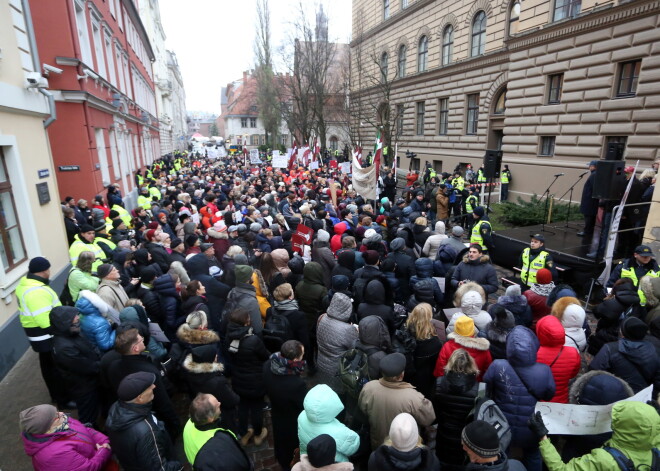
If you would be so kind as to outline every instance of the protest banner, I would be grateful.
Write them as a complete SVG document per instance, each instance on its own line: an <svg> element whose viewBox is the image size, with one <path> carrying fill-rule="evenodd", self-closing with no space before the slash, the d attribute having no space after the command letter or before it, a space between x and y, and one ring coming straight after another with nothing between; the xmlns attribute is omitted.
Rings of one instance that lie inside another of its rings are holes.
<svg viewBox="0 0 660 471"><path fill-rule="evenodd" d="M292 249L302 255L304 252L304 245L311 245L313 230L310 228L302 224L298 224L297 228L292 237Z"/></svg>
<svg viewBox="0 0 660 471"><path fill-rule="evenodd" d="M252 149L249 151L250 163L253 164L261 164L262 162L259 156L259 150L257 149Z"/></svg>
<svg viewBox="0 0 660 471"><path fill-rule="evenodd" d="M342 162L341 165L341 172L345 174L347 174L351 172L351 163L349 162Z"/></svg>
<svg viewBox="0 0 660 471"><path fill-rule="evenodd" d="M288 159L287 155L283 155L277 150L273 150L272 153L272 166L275 168L286 168L288 165Z"/></svg>

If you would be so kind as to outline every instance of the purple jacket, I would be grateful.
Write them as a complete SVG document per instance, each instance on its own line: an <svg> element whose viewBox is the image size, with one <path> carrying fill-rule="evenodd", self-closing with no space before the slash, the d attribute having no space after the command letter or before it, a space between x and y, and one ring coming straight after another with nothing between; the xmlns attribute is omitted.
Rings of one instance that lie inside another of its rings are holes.
<svg viewBox="0 0 660 471"><path fill-rule="evenodd" d="M112 453L110 449L104 447L96 450L96 444L110 443L108 437L92 428L88 428L75 419L69 417L69 430L51 434L31 435L25 433L21 434L26 454L31 457L33 466L35 471L49 471L53 470L66 471L94 471L101 470L110 458Z"/></svg>

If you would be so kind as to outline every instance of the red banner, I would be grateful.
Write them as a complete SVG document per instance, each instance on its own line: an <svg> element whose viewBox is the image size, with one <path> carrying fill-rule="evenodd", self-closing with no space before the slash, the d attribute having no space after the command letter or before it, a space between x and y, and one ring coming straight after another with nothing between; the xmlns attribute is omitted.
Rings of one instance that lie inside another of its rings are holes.
<svg viewBox="0 0 660 471"><path fill-rule="evenodd" d="M292 249L302 255L304 252L304 245L311 245L313 233L312 229L300 223L292 236Z"/></svg>

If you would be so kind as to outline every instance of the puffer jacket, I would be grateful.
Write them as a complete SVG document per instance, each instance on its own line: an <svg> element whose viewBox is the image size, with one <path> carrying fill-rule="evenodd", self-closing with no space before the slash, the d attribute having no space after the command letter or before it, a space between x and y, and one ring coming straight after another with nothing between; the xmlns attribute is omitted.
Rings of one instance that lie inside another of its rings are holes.
<svg viewBox="0 0 660 471"><path fill-rule="evenodd" d="M228 295L231 288L227 285L217 280L209 274L209 259L203 254L197 254L187 260L186 267L191 280L198 280L205 286L206 292L205 296L211 313L209 319L209 326L218 332L220 325L223 309Z"/></svg>
<svg viewBox="0 0 660 471"><path fill-rule="evenodd" d="M640 281L639 288L646 298L646 305L647 313L645 321L649 326L656 318L660 317L660 277L654 277L644 276Z"/></svg>
<svg viewBox="0 0 660 471"><path fill-rule="evenodd" d="M532 323L532 312L526 297L521 295L517 296L511 296L506 295L498 297L497 303L509 311L514 315L516 325L522 325L526 327L531 327Z"/></svg>
<svg viewBox="0 0 660 471"><path fill-rule="evenodd" d="M512 430L512 445L527 448L536 446L536 440L529 431L527 421L534 412L537 401L547 401L553 398L555 394L555 383L550 369L547 365L536 362L539 345L538 339L530 329L522 326L516 326L507 337L507 360L495 360L488 369L484 377L484 381L488 386L489 396L495 401L507 418Z"/></svg>
<svg viewBox="0 0 660 471"><path fill-rule="evenodd" d="M375 316L367 316L358 323L358 340L354 346L368 355L368 364L369 376L371 380L381 378L380 365L380 360L391 351L391 338L386 325L382 318Z"/></svg>
<svg viewBox="0 0 660 471"><path fill-rule="evenodd" d="M307 444L314 438L322 434L327 434L333 437L336 443L336 449L335 462L347 462L352 455L357 452L360 444L360 436L335 418L344 408L339 396L327 385L321 384L311 389L307 394L304 400L304 409L298 417L298 433L301 455L307 453Z"/></svg>
<svg viewBox="0 0 660 471"><path fill-rule="evenodd" d="M164 325L158 293L154 291L152 286L149 286L142 282L137 289L135 298L140 299L150 319L153 321Z"/></svg>
<svg viewBox="0 0 660 471"><path fill-rule="evenodd" d="M224 368L223 364L218 362L214 361L215 349L213 345L207 346L200 346L193 349L193 353L188 354L182 364L181 374L188 385L192 394L205 393L214 395L217 400L222 404L223 414L223 420L228 408L232 409L238 406L239 402L239 396L232 390L223 374ZM194 360L198 357L198 362Z"/></svg>
<svg viewBox="0 0 660 471"><path fill-rule="evenodd" d="M580 355L576 349L564 346L565 338L564 328L555 316L546 316L537 322L537 335L540 343L540 347L537 354L537 361L548 365L552 372L556 387L555 396L548 402L568 403L568 398L569 394L568 387L570 381L578 374L581 364L581 359Z"/></svg>
<svg viewBox="0 0 660 471"><path fill-rule="evenodd" d="M262 274L260 270L255 269L252 275L250 284L255 288L255 292L258 304L259 304L259 311L263 320L265 320L267 312L271 305L268 299L269 291Z"/></svg>
<svg viewBox="0 0 660 471"><path fill-rule="evenodd" d="M303 274L303 279L295 288L295 296L299 303L299 307L307 315L308 325L311 326L316 325L317 319L320 314L325 311L327 300L325 299L327 295L327 289L324 283L323 269L317 262L310 262L304 265Z"/></svg>
<svg viewBox="0 0 660 471"><path fill-rule="evenodd" d="M92 428L87 427L74 418L68 417L69 430L48 434L31 434L21 433L25 453L32 458L32 465L35 471L68 470L78 470L91 471L102 470L112 455L112 450L105 447L97 449L95 444L104 444L109 443L108 437Z"/></svg>
<svg viewBox="0 0 660 471"><path fill-rule="evenodd" d="M225 340L225 350L227 351L232 364L232 385L235 392L242 397L259 399L266 395L266 390L263 378L263 364L271 356L260 337L252 333L252 327L243 326L230 322L227 329L227 336ZM229 345L238 340L238 351L232 352Z"/></svg>
<svg viewBox="0 0 660 471"><path fill-rule="evenodd" d="M451 283L454 288L458 287L459 281L469 280L477 283L481 285L487 294L495 293L499 289L499 284L496 271L491 263L489 255L483 255L477 260L473 261L469 260L467 253L456 267L452 275Z"/></svg>
<svg viewBox="0 0 660 471"><path fill-rule="evenodd" d="M585 352L587 343L585 331L583 327L585 322L586 313L577 299L573 297L567 296L559 299L553 304L551 314L559 319L565 330L566 339L565 345L577 348L579 352Z"/></svg>
<svg viewBox="0 0 660 471"><path fill-rule="evenodd" d="M213 244L215 251L215 256L218 260L222 260L223 257L231 245L226 231L222 232L218 232L212 226L206 231L207 237L207 242Z"/></svg>
<svg viewBox="0 0 660 471"><path fill-rule="evenodd" d="M489 348L489 340L479 337L465 337L452 332L447 336L448 340L443 346L438 357L433 374L437 378L445 375L445 368L453 352L459 349L464 349L474 359L479 371L477 378L478 382L483 378L484 374L492 363L492 357Z"/></svg>
<svg viewBox="0 0 660 471"><path fill-rule="evenodd" d="M480 331L485 331L487 326L492 320L492 319L489 313L481 309L484 303L480 295L475 291L469 291L461 298L461 311L454 314L450 320L446 330L448 334L454 331L454 326L456 321L460 316L465 315L471 318L474 322L475 327Z"/></svg>
<svg viewBox="0 0 660 471"><path fill-rule="evenodd" d="M76 304L76 307L82 315L80 320L82 334L94 344L102 353L112 349L114 345L116 334L111 325L108 319L103 316L102 312L108 313L110 308L99 296L92 292L83 289Z"/></svg>
<svg viewBox="0 0 660 471"><path fill-rule="evenodd" d="M153 291L158 293L161 310L161 324L170 341L174 341L176 337L175 333L178 326L185 322L185 318L181 314L181 301L173 279L168 273L155 279L153 283Z"/></svg>
<svg viewBox="0 0 660 471"><path fill-rule="evenodd" d="M324 285L329 289L331 286L331 281L332 271L337 264L333 254L327 243L315 241L311 253L312 257L312 261L319 263L323 270Z"/></svg>
<svg viewBox="0 0 660 471"><path fill-rule="evenodd" d="M410 295L411 289L409 282L410 278L416 275L415 261L413 257L407 254L405 250L397 250L389 253L387 258L395 261L396 265L395 274L401 285L401 297L406 298Z"/></svg>
<svg viewBox="0 0 660 471"><path fill-rule="evenodd" d="M422 250L422 256L427 257L431 260L434 261L439 247L442 240L449 238L445 233L445 225L443 221L437 221L435 225L435 232L427 238Z"/></svg>
<svg viewBox="0 0 660 471"><path fill-rule="evenodd" d="M391 336L395 330L395 318L392 304L392 291L383 284L381 280L371 280L366 286L364 293L364 301L358 305L357 312L358 321L368 316L373 315L380 317L384 320ZM388 297L386 293L390 293Z"/></svg>
<svg viewBox="0 0 660 471"><path fill-rule="evenodd" d="M429 448L425 446L416 447L409 451L403 452L397 449L393 446L381 445L371 454L368 464L368 470L375 471L434 471L440 469L440 465L437 458Z"/></svg>
<svg viewBox="0 0 660 471"><path fill-rule="evenodd" d="M506 340L508 335L515 326L515 320L513 315L510 311L506 310L506 319L501 319L496 317L493 321L489 323L483 333L490 343L490 351L493 359L506 359Z"/></svg>
<svg viewBox="0 0 660 471"><path fill-rule="evenodd" d="M435 312L443 304L437 305L435 295L439 287L436 281L432 277L418 281L412 288L412 295L408 300L405 305L408 312L410 312L420 303L424 302L430 304ZM406 286L405 282L402 286Z"/></svg>
<svg viewBox="0 0 660 471"><path fill-rule="evenodd" d="M123 324L129 322L134 324L143 338L145 343L146 349L149 355L159 361L164 359L168 353L163 344L151 336L149 329L149 321L146 312L142 306L137 305L127 307L120 311L120 323Z"/></svg>
<svg viewBox="0 0 660 471"><path fill-rule="evenodd" d="M220 342L220 338L215 331L206 329L192 329L186 322L177 328L177 338L182 347L187 349L196 347L202 345L217 344Z"/></svg>
<svg viewBox="0 0 660 471"><path fill-rule="evenodd" d="M340 394L342 385L336 376L339 366L338 362L341 355L352 348L358 338L358 332L354 325L349 323L352 313L352 306L351 299L343 293L336 293L330 303L327 314L319 319L317 330L317 340L318 348L317 367L329 380L327 384Z"/></svg>
<svg viewBox="0 0 660 471"><path fill-rule="evenodd" d="M409 284L409 288L413 291L416 284L420 281L427 279L432 279L434 272L433 261L428 258L420 258L415 261L415 275L410 277ZM436 305L440 306L444 301L444 295L436 281L434 288L434 298Z"/></svg>

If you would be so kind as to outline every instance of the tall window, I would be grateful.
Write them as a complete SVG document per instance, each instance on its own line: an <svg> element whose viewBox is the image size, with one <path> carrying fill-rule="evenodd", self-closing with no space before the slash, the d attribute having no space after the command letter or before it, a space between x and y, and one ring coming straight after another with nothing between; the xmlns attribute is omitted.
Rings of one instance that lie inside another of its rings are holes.
<svg viewBox="0 0 660 471"><path fill-rule="evenodd" d="M425 106L425 102L418 102L416 105L416 135L424 135L424 124Z"/></svg>
<svg viewBox="0 0 660 471"><path fill-rule="evenodd" d="M0 252L0 256L5 272L9 271L27 259L25 247L17 214L11 183L9 179L4 156L0 147Z"/></svg>
<svg viewBox="0 0 660 471"><path fill-rule="evenodd" d="M509 14L509 23L508 32L510 36L516 34L519 30L519 21L521 6L520 0L514 0L511 7Z"/></svg>
<svg viewBox="0 0 660 471"><path fill-rule="evenodd" d="M256 128L257 126L257 118L252 117L251 119L250 117L250 128Z"/></svg>
<svg viewBox="0 0 660 471"><path fill-rule="evenodd" d="M563 74L549 75L548 91L548 95L547 104L559 104L561 101L561 97L563 81Z"/></svg>
<svg viewBox="0 0 660 471"><path fill-rule="evenodd" d="M96 58L96 70L102 77L106 77L106 68L104 55L103 51L104 47L101 30L98 22L93 20L92 27L95 54Z"/></svg>
<svg viewBox="0 0 660 471"><path fill-rule="evenodd" d="M439 101L439 135L444 135L448 134L448 104L449 98L441 98Z"/></svg>
<svg viewBox="0 0 660 471"><path fill-rule="evenodd" d="M107 60L108 72L108 79L113 86L117 86L117 82L116 73L114 62L114 56L112 48L112 35L108 30L104 30L104 35L105 55Z"/></svg>
<svg viewBox="0 0 660 471"><path fill-rule="evenodd" d="M248 118L241 118L241 128L247 128L248 126Z"/></svg>
<svg viewBox="0 0 660 471"><path fill-rule="evenodd" d="M581 0L556 0L554 10L553 21L557 21L566 18L570 18L575 16L579 14L581 10Z"/></svg>
<svg viewBox="0 0 660 471"><path fill-rule="evenodd" d="M493 112L493 114L500 115L505 113L506 91L506 89L503 89L496 98L494 107Z"/></svg>
<svg viewBox="0 0 660 471"><path fill-rule="evenodd" d="M453 25L449 25L444 28L442 39L443 37L442 50L442 65L447 65L452 62L453 50Z"/></svg>
<svg viewBox="0 0 660 471"><path fill-rule="evenodd" d="M383 0L383 17L385 20L389 18L390 16L390 0Z"/></svg>
<svg viewBox="0 0 660 471"><path fill-rule="evenodd" d="M546 156L553 156L555 147L555 136L541 136L541 144L540 148L539 155Z"/></svg>
<svg viewBox="0 0 660 471"><path fill-rule="evenodd" d="M330 146L330 150L335 151L338 149L338 138L335 136L331 136L329 142Z"/></svg>
<svg viewBox="0 0 660 471"><path fill-rule="evenodd" d="M404 119L404 105L400 104L396 104L396 135L400 137L403 133Z"/></svg>
<svg viewBox="0 0 660 471"><path fill-rule="evenodd" d="M387 81L388 73L388 56L387 52L383 52L380 59L380 65L381 79L382 83Z"/></svg>
<svg viewBox="0 0 660 471"><path fill-rule="evenodd" d="M401 8L404 9L408 7L408 0L401 0Z"/></svg>
<svg viewBox="0 0 660 471"><path fill-rule="evenodd" d="M637 60L633 61L625 62L619 65L619 77L616 97L626 97L635 96L641 67L641 60Z"/></svg>
<svg viewBox="0 0 660 471"><path fill-rule="evenodd" d="M81 59L87 66L93 67L93 61L91 51L87 25L87 22L84 5L75 0L74 0L77 32L81 50Z"/></svg>
<svg viewBox="0 0 660 471"><path fill-rule="evenodd" d="M426 71L427 67L428 47L428 39L426 34L419 39L418 46L418 72L422 72Z"/></svg>
<svg viewBox="0 0 660 471"><path fill-rule="evenodd" d="M405 45L400 45L398 52L398 77L400 78L404 78L406 73L406 55L407 49Z"/></svg>
<svg viewBox="0 0 660 471"><path fill-rule="evenodd" d="M471 94L467 96L467 115L466 130L466 134L471 135L477 134L478 126L479 102L479 94Z"/></svg>
<svg viewBox="0 0 660 471"><path fill-rule="evenodd" d="M485 53L486 35L486 28L487 18L484 11L479 11L475 16L472 24L471 43L471 56L474 57Z"/></svg>

